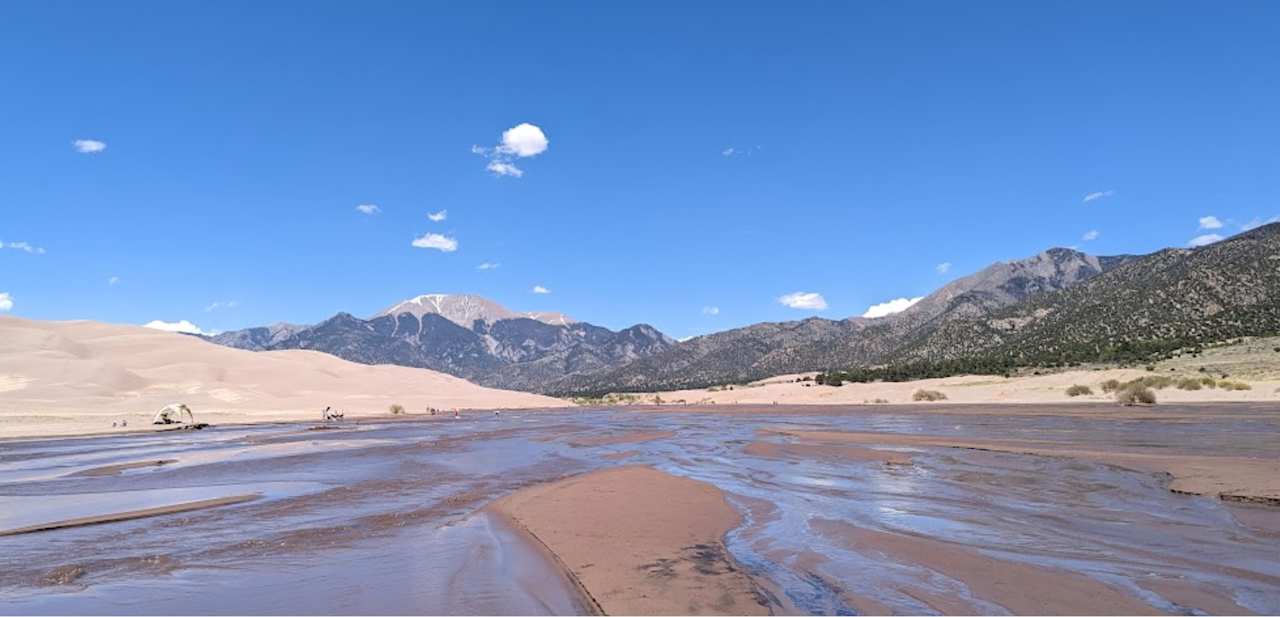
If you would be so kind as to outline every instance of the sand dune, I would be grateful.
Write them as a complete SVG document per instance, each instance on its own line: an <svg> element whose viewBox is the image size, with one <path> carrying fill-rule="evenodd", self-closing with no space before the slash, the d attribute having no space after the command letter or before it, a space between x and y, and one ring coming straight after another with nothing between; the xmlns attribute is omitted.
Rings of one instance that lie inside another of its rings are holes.
<svg viewBox="0 0 1280 617"><path fill-rule="evenodd" d="M361 365L318 352L302 351L251 352L219 346L190 336L135 327L86 321L48 322L0 316L0 437L76 434L111 430L112 421L128 420L130 430L149 429L148 420L158 408L173 401L190 404L200 422L221 423L313 419L325 405L344 410L349 418L388 414L388 406L397 402L413 413L429 407L466 409L519 408L564 406L564 402L554 398L482 387L458 378L428 370L385 365Z"/></svg>

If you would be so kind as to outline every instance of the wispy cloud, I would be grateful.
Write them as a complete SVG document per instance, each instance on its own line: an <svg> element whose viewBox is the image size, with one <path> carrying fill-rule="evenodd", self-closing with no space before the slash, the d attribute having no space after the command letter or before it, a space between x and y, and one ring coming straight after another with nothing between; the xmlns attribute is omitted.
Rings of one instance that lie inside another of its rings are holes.
<svg viewBox="0 0 1280 617"><path fill-rule="evenodd" d="M728 158L732 157L751 156L755 153L760 150L760 146L741 147L729 146L722 149L720 153L724 157Z"/></svg>
<svg viewBox="0 0 1280 617"><path fill-rule="evenodd" d="M826 300L820 293L814 292L800 292L798 291L780 296L777 300L780 304L795 309L824 311L828 306Z"/></svg>
<svg viewBox="0 0 1280 617"><path fill-rule="evenodd" d="M1224 239L1220 234L1205 234L1204 235L1200 235L1193 238L1188 243L1190 247L1200 247L1215 243Z"/></svg>
<svg viewBox="0 0 1280 617"><path fill-rule="evenodd" d="M862 316L865 318L877 318L901 312L905 310L923 299L923 296L912 298L898 298L870 306Z"/></svg>
<svg viewBox="0 0 1280 617"><path fill-rule="evenodd" d="M6 292L0 292L0 312L7 312L12 310L14 306L14 302L10 293Z"/></svg>
<svg viewBox="0 0 1280 617"><path fill-rule="evenodd" d="M953 265L949 262L943 262L935 266L935 271L939 274L947 274L951 269Z"/></svg>
<svg viewBox="0 0 1280 617"><path fill-rule="evenodd" d="M477 266L477 270L485 271L499 268L501 264L494 262L483 262Z"/></svg>
<svg viewBox="0 0 1280 617"><path fill-rule="evenodd" d="M121 281L120 277L116 276L110 276L107 280L107 284L111 286L117 285Z"/></svg>
<svg viewBox="0 0 1280 617"><path fill-rule="evenodd" d="M206 312L212 312L220 310L224 310L237 308L240 302L232 300L233 301L215 301L206 306L204 310Z"/></svg>
<svg viewBox="0 0 1280 617"><path fill-rule="evenodd" d="M1100 231L1096 230L1090 230L1083 234L1082 240L1088 242L1097 239L1100 235Z"/></svg>
<svg viewBox="0 0 1280 617"><path fill-rule="evenodd" d="M442 210L437 212L427 214L428 219L434 222L441 222L447 219L447 210Z"/></svg>
<svg viewBox="0 0 1280 617"><path fill-rule="evenodd" d="M216 333L211 331L205 331L195 324L187 320L182 320L175 322L167 322L159 320L154 320L143 325L143 327L164 331L190 334L211 335Z"/></svg>
<svg viewBox="0 0 1280 617"><path fill-rule="evenodd" d="M551 290L541 285L535 285L531 288L531 292L535 294L550 294Z"/></svg>
<svg viewBox="0 0 1280 617"><path fill-rule="evenodd" d="M720 314L720 308L716 306L704 306L702 309L702 314L710 316L714 316Z"/></svg>
<svg viewBox="0 0 1280 617"><path fill-rule="evenodd" d="M1116 194L1116 190L1107 190L1103 191L1092 192L1085 195L1082 201L1085 203L1091 202L1096 200L1113 196Z"/></svg>
<svg viewBox="0 0 1280 617"><path fill-rule="evenodd" d="M72 143L75 150L80 153L87 154L95 154L103 152L107 148L107 144L102 141L90 139L75 139Z"/></svg>
<svg viewBox="0 0 1280 617"><path fill-rule="evenodd" d="M1215 216L1210 215L1199 218L1199 229L1206 230L1220 229L1224 226L1223 222Z"/></svg>
<svg viewBox="0 0 1280 617"><path fill-rule="evenodd" d="M510 162L494 160L489 162L486 168L490 172L500 176L509 176L519 178L523 176L525 172Z"/></svg>
<svg viewBox="0 0 1280 617"><path fill-rule="evenodd" d="M503 132L499 144L490 148L473 145L470 152L490 159L485 168L494 175L521 178L525 172L513 163L514 159L534 157L543 153L549 148L549 141L541 127L528 123L522 123Z"/></svg>
<svg viewBox="0 0 1280 617"><path fill-rule="evenodd" d="M46 254L46 250L44 248L35 246L25 241L11 242L5 243L7 242L0 241L0 249L6 249L15 250L31 254L41 255Z"/></svg>
<svg viewBox="0 0 1280 617"><path fill-rule="evenodd" d="M375 204L360 204L355 206L355 210L365 215L374 215L380 213L381 211L380 207Z"/></svg>
<svg viewBox="0 0 1280 617"><path fill-rule="evenodd" d="M428 233L414 239L411 243L413 247L419 248L439 250L443 252L453 252L457 250L458 242L453 238L441 234L433 233Z"/></svg>

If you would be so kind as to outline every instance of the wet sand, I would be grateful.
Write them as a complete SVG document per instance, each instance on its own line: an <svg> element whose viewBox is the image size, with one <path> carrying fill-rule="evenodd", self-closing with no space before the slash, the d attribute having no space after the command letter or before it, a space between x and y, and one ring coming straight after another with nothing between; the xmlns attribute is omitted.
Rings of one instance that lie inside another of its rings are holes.
<svg viewBox="0 0 1280 617"><path fill-rule="evenodd" d="M741 517L715 486L666 474L648 467L623 467L577 476L556 482L526 488L496 502L492 507L532 534L561 560L606 614L686 614L770 614L768 604L749 577L739 571L722 542L725 534L740 523Z"/></svg>
<svg viewBox="0 0 1280 617"><path fill-rule="evenodd" d="M818 518L811 523L815 530L856 551L883 555L886 559L923 567L963 582L966 593L941 594L929 592L928 587L913 589L905 585L901 590L922 599L933 609L946 614L986 614L1001 606L1016 614L1033 615L1104 615L1119 614L1142 615L1162 614L1159 610L1126 593L1079 574L989 557L972 548L952 545L922 537L868 530L839 521Z"/></svg>
<svg viewBox="0 0 1280 617"><path fill-rule="evenodd" d="M1081 448L1053 442L982 439L957 439L932 435L813 431L778 431L802 440L828 444L857 444L891 446L930 446L1085 459L1134 469L1171 475L1170 490L1186 494L1215 496L1223 500L1276 505L1280 505L1280 459L1267 457L1210 456L1170 453L1107 451ZM823 446L806 446L817 449ZM807 447L796 445L791 448Z"/></svg>
<svg viewBox="0 0 1280 617"><path fill-rule="evenodd" d="M262 495L248 494L192 501L150 508L59 520L11 529L0 529L0 536L7 536L102 524L140 519L244 503L258 499Z"/></svg>
<svg viewBox="0 0 1280 617"><path fill-rule="evenodd" d="M1206 473L1280 460L1280 408L1252 405L1171 405L1139 410L1070 405L987 408L955 405L689 410L555 410L468 415L461 419L371 419L320 432L295 424L211 428L198 432L16 441L0 443L0 530L253 494L261 497L242 503L0 537L0 614L409 614L569 614L594 612L891 614L1045 612L1280 613L1280 507L1195 496L1169 490ZM1248 473L1218 477L1238 484Z"/></svg>

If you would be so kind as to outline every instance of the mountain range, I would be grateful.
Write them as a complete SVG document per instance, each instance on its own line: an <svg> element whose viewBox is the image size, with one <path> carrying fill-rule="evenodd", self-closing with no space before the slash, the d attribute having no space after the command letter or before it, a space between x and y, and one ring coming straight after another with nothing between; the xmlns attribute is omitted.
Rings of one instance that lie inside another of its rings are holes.
<svg viewBox="0 0 1280 617"><path fill-rule="evenodd" d="M226 332L206 338L229 347L253 350L307 349L329 353L351 361L369 364L390 364L433 369L489 386L537 392L550 384L572 375L600 372L669 348L676 342L650 326L641 324L617 331L574 320L560 313L525 313L513 311L482 297L463 294L427 294L400 302L365 320L343 312L315 325L278 324Z"/></svg>
<svg viewBox="0 0 1280 617"><path fill-rule="evenodd" d="M1046 365L1091 361L1137 361L1154 354L1242 336L1280 333L1280 224L1269 224L1205 247L1165 249L1148 255L1096 256L1058 247L1024 259L999 263L948 283L902 312L879 318L821 319L756 324L676 342L643 323L617 332L554 313L518 313L477 296L432 294L403 301L366 320L343 313L314 326L278 325L224 333L210 340L245 349L317 349L357 362L401 364L435 369L491 386L563 395L693 388L748 381L781 374L846 368L951 363L962 368L980 363L1015 366Z"/></svg>

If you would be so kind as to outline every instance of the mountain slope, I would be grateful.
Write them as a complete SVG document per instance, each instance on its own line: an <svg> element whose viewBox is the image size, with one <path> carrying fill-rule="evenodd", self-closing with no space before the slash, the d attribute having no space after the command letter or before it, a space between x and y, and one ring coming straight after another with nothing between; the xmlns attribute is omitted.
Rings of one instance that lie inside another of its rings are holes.
<svg viewBox="0 0 1280 617"><path fill-rule="evenodd" d="M208 338L219 344L253 350L302 349L321 351L352 361L367 364L390 364L433 369L486 385L528 391L541 391L548 385L574 374L612 369L642 357L668 349L675 342L650 326L639 325L616 332L584 322L577 322L559 313L518 313L479 296L452 296L428 294L397 304L366 321L344 312L313 326L274 326L227 332Z"/></svg>
<svg viewBox="0 0 1280 617"><path fill-rule="evenodd" d="M979 317L1020 302L1036 294L1065 289L1129 262L1133 257L1097 257L1068 249L1056 248L1026 259L997 263L977 273L952 281L901 313L874 319L858 317L838 321L816 318L799 321L758 324L695 338L678 344L667 351L637 360L620 368L591 375L570 376L546 391L562 394L674 389L750 381L774 375L874 363L893 356L903 345L920 338L951 321Z"/></svg>
<svg viewBox="0 0 1280 617"><path fill-rule="evenodd" d="M568 325L575 321L567 316L557 312L516 312L483 297L469 294L425 294L395 304L374 316L389 316L394 317L407 313L419 318L427 314L436 314L464 328L472 328L477 320L492 324L502 320L526 318L553 325Z"/></svg>
<svg viewBox="0 0 1280 617"><path fill-rule="evenodd" d="M1004 359L1020 365L1115 359L1132 361L1167 350L1245 336L1280 333L1280 224L1270 224L1205 247L1189 249L1167 249L1145 256L1127 259L1123 264L1078 285L1052 293L1040 294L985 316L948 323L903 347L892 358L896 362L931 361L981 357Z"/></svg>

